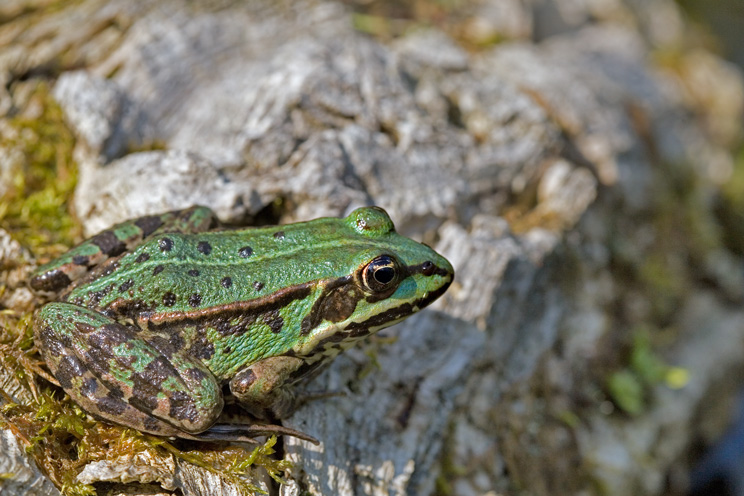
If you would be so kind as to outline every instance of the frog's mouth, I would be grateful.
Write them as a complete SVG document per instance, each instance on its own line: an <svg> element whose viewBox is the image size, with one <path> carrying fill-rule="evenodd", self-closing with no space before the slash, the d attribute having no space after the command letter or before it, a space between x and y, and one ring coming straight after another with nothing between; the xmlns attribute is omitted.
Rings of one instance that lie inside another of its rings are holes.
<svg viewBox="0 0 744 496"><path fill-rule="evenodd" d="M318 312L310 314L315 322L309 324L313 329L323 321L322 330L316 334L316 340L309 348L298 354L305 357L309 364L330 358L362 338L399 322L429 305L445 293L453 281L454 275L452 271L445 268L437 267L430 263L425 263L418 265L405 267L409 276L418 275L418 277L439 277L441 282L431 285L434 289L425 293L418 298L403 302L361 321L344 322L340 319L335 322L328 320L326 312L330 308L336 312L335 305L354 302L345 312L346 318L350 317L359 301L365 299L365 295L349 276L332 282L325 288L326 296L315 302Z"/></svg>
<svg viewBox="0 0 744 496"><path fill-rule="evenodd" d="M393 325L401 321L410 315L419 311L432 303L447 291L454 278L450 275L449 279L443 283L440 287L427 293L420 298L389 309L370 318L361 322L351 322L342 330L349 338L356 338L364 336Z"/></svg>

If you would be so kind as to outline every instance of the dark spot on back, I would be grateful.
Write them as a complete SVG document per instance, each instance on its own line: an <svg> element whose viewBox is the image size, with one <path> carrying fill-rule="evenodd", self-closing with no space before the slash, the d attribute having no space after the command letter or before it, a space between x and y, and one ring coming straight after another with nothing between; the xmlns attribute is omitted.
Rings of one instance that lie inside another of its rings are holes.
<svg viewBox="0 0 744 496"><path fill-rule="evenodd" d="M194 368L190 368L188 372L193 380L201 381L203 379L207 377L206 373L201 369L197 367L192 367Z"/></svg>
<svg viewBox="0 0 744 496"><path fill-rule="evenodd" d="M131 375L132 383L132 395L130 399L130 404L138 409L149 413L156 409L158 405L158 395L162 390L161 385L170 378L174 377L178 377L178 373L170 362L163 356L158 356L149 362L142 371Z"/></svg>
<svg viewBox="0 0 744 496"><path fill-rule="evenodd" d="M140 299L132 299L118 298L109 304L107 309L105 309L103 313L109 316L122 316L129 317L133 319L144 318L154 310L157 305L153 302L146 302ZM130 329L136 332L137 327L130 327Z"/></svg>
<svg viewBox="0 0 744 496"><path fill-rule="evenodd" d="M161 421L155 417L149 416L144 416L142 421L143 429L147 431L159 432L161 429Z"/></svg>
<svg viewBox="0 0 744 496"><path fill-rule="evenodd" d="M202 296L201 295L197 293L193 293L189 298L188 300L189 304L193 307L197 307L201 305L202 300Z"/></svg>
<svg viewBox="0 0 744 496"><path fill-rule="evenodd" d="M118 256L126 250L125 244L120 240L116 236L112 231L105 231L91 238L90 242L97 246L105 254L111 257Z"/></svg>
<svg viewBox="0 0 744 496"><path fill-rule="evenodd" d="M232 353L232 348L229 346L228 346L223 349L223 353L224 355L228 355Z"/></svg>
<svg viewBox="0 0 744 496"><path fill-rule="evenodd" d="M88 302L88 306L93 307L97 306L106 294L106 290L102 290L98 291L95 291L88 294L89 299Z"/></svg>
<svg viewBox="0 0 744 496"><path fill-rule="evenodd" d="M221 336L236 335L244 333L248 327L255 322L256 316L252 314L243 313L235 316L226 316L221 318L214 322L214 328Z"/></svg>
<svg viewBox="0 0 744 496"><path fill-rule="evenodd" d="M169 416L181 420L188 420L194 422L197 418L197 410L193 399L186 392L180 391L176 391L170 394L170 403Z"/></svg>
<svg viewBox="0 0 744 496"><path fill-rule="evenodd" d="M239 249L239 256L243 258L247 258L251 256L253 253L253 249L249 246L245 246Z"/></svg>
<svg viewBox="0 0 744 496"><path fill-rule="evenodd" d="M263 318L264 322L269 326L272 332L276 334L280 332L283 326L283 319L280 314L278 310L273 310L266 313Z"/></svg>
<svg viewBox="0 0 744 496"><path fill-rule="evenodd" d="M88 256L82 255L75 255L72 260L73 264L80 266L85 266L88 264L89 258Z"/></svg>
<svg viewBox="0 0 744 496"><path fill-rule="evenodd" d="M172 292L166 292L163 296L162 301L165 306L169 307L174 305L176 301L176 295Z"/></svg>
<svg viewBox="0 0 744 496"><path fill-rule="evenodd" d="M209 255L211 253L212 249L211 245L208 242L204 241L200 241L197 246L197 250L201 253L205 255Z"/></svg>
<svg viewBox="0 0 744 496"><path fill-rule="evenodd" d="M169 339L169 345L175 349L175 350L179 350L183 348L185 342L182 335L178 333L172 333Z"/></svg>
<svg viewBox="0 0 744 496"><path fill-rule="evenodd" d="M53 371L56 378L64 389L69 389L72 385L72 379L83 375L87 371L86 368L76 357L67 355L68 356L63 356L59 363L58 369Z"/></svg>
<svg viewBox="0 0 744 496"><path fill-rule="evenodd" d="M160 216L148 216L137 219L133 224L138 227L142 232L143 239L147 237L160 227L161 227L163 223Z"/></svg>
<svg viewBox="0 0 744 496"><path fill-rule="evenodd" d="M265 284L259 281L254 281L253 286L256 291L260 291L263 289L264 285Z"/></svg>
<svg viewBox="0 0 744 496"><path fill-rule="evenodd" d="M84 396L90 398L94 396L98 388L98 383L95 378L91 377L85 379L82 384L80 388L80 393Z"/></svg>
<svg viewBox="0 0 744 496"><path fill-rule="evenodd" d="M120 390L112 388L106 396L99 398L96 402L96 407L102 412L111 415L120 415L126 409L127 405L121 398L123 396Z"/></svg>
<svg viewBox="0 0 744 496"><path fill-rule="evenodd" d="M119 267L119 263L118 259L109 259L99 266L98 270L97 268L98 277L104 277L109 275L115 272Z"/></svg>
<svg viewBox="0 0 744 496"><path fill-rule="evenodd" d="M133 286L134 282L131 278L127 280L127 281L120 285L119 290L121 292L126 292Z"/></svg>
<svg viewBox="0 0 744 496"><path fill-rule="evenodd" d="M135 260L135 262L140 263L144 262L148 260L149 260L150 256L148 253L144 252L142 252Z"/></svg>
<svg viewBox="0 0 744 496"><path fill-rule="evenodd" d="M232 285L232 281L230 277L224 277L220 282L223 287L226 288L230 288Z"/></svg>
<svg viewBox="0 0 744 496"><path fill-rule="evenodd" d="M153 275L157 275L158 274L164 270L164 266L162 265L157 265L153 270Z"/></svg>
<svg viewBox="0 0 744 496"><path fill-rule="evenodd" d="M306 335L315 327L314 320L309 314L302 319L300 330L302 335Z"/></svg>
<svg viewBox="0 0 744 496"><path fill-rule="evenodd" d="M199 270L195 269L190 269L188 272L189 275L194 277L198 277L200 273Z"/></svg>
<svg viewBox="0 0 744 496"><path fill-rule="evenodd" d="M187 352L189 357L193 357L198 359L207 360L213 356L215 351L214 346L204 335L200 335L193 343Z"/></svg>
<svg viewBox="0 0 744 496"><path fill-rule="evenodd" d="M170 251L173 247L173 242L170 238L166 237L160 239L158 245L159 243L159 247L163 252L167 252Z"/></svg>
<svg viewBox="0 0 744 496"><path fill-rule="evenodd" d="M42 291L57 291L69 285L71 281L68 275L60 269L54 269L43 274L33 277L30 282L31 287L35 290Z"/></svg>
<svg viewBox="0 0 744 496"><path fill-rule="evenodd" d="M284 239L285 235L285 232L280 230L281 231L278 231L274 232L273 237L276 239L280 240Z"/></svg>

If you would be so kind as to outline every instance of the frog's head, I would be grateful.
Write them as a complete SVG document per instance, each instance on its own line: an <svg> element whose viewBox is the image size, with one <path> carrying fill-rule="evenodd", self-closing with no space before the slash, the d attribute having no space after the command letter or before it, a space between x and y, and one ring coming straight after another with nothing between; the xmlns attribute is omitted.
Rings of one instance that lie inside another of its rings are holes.
<svg viewBox="0 0 744 496"><path fill-rule="evenodd" d="M316 298L312 309L302 322L301 333L306 337L298 352L333 354L359 338L394 324L432 303L447 290L454 277L454 270L448 261L429 247L396 233L393 223L385 211L377 207L365 207L355 210L342 221L347 234L342 237L345 241L336 248L341 256L333 258L342 261L346 266L337 268L342 277L326 281Z"/></svg>

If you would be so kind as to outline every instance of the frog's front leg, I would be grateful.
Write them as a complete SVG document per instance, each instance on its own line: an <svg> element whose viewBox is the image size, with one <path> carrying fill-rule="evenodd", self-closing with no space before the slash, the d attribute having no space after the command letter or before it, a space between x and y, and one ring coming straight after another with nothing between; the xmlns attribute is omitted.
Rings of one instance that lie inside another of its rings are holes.
<svg viewBox="0 0 744 496"><path fill-rule="evenodd" d="M193 434L209 429L224 408L221 388L212 373L202 364L182 356L165 340L148 342L141 338L143 332L121 324L106 316L93 310L68 303L51 303L42 307L34 322L35 339L46 362L64 390L87 411L105 419L143 431L159 435L176 436L183 433Z"/></svg>
<svg viewBox="0 0 744 496"><path fill-rule="evenodd" d="M292 414L298 405L297 398L291 386L293 382L292 377L301 376L301 368L307 364L299 358L288 356L277 356L263 359L238 372L230 382L230 391L247 411L258 418L268 419L285 418Z"/></svg>

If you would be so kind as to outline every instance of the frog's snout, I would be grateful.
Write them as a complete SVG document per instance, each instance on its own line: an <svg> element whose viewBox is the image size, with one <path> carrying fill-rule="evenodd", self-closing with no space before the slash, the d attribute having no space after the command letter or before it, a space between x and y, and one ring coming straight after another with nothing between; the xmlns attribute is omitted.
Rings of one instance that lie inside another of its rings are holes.
<svg viewBox="0 0 744 496"><path fill-rule="evenodd" d="M423 275L428 277L435 276L442 278L442 282L447 286L454 280L454 269L448 260L437 253L434 252L432 257L421 264L421 272Z"/></svg>
<svg viewBox="0 0 744 496"><path fill-rule="evenodd" d="M418 311L427 306L444 294L452 283L454 278L454 269L447 259L432 250L431 255L420 264L408 267L411 274L419 274L420 282L425 290L424 297L417 301L415 306Z"/></svg>

